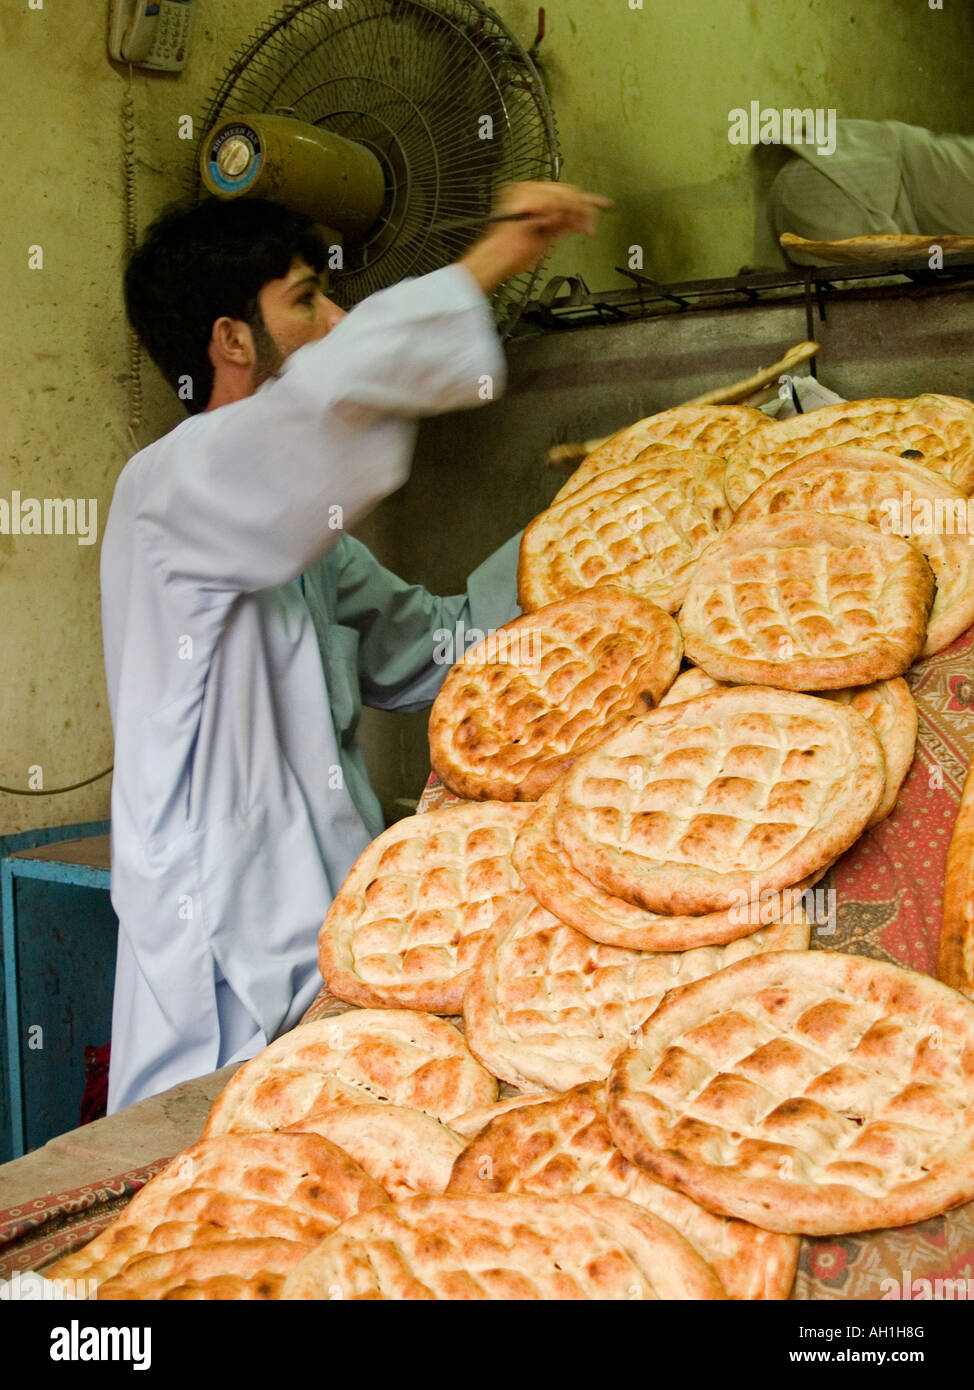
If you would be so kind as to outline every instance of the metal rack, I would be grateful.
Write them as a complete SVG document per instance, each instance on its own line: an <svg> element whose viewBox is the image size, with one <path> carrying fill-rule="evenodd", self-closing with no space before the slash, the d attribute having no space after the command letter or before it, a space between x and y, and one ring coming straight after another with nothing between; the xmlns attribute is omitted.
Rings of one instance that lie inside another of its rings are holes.
<svg viewBox="0 0 974 1390"><path fill-rule="evenodd" d="M670 314L737 306L805 301L806 337L814 339L815 314L824 323L829 301L890 297L916 297L974 287L974 255L966 252L945 254L943 267L935 270L918 266L914 259L838 265L795 267L780 272L744 273L733 277L663 284L642 273L621 266L615 269L633 282L631 286L592 293L581 277L559 276L548 281L541 295L528 301L522 315L522 331L560 329L644 320Z"/></svg>

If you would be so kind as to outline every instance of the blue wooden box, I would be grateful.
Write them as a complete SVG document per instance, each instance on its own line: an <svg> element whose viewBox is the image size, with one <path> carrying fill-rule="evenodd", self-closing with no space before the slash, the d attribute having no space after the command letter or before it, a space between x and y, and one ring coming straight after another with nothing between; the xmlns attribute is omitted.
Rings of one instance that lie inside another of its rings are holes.
<svg viewBox="0 0 974 1390"><path fill-rule="evenodd" d="M118 923L109 901L108 825L107 821L34 830L0 838L0 895L4 988L0 1005L0 1027L3 1039L0 1058L0 1161L7 1161L78 1125L84 1085L84 1047L102 1045L110 1040L112 996Z"/></svg>

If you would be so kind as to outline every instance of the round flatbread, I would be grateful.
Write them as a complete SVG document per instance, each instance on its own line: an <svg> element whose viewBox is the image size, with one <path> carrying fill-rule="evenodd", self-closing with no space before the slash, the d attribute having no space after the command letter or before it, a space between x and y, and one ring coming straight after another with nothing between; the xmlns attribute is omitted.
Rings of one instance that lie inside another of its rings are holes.
<svg viewBox="0 0 974 1390"><path fill-rule="evenodd" d="M671 613L682 604L693 565L707 544L730 524L732 514L722 489L723 464L717 457L693 451L670 450L654 446L651 468L642 466L640 460L601 474L575 494L545 510L529 524L522 537L518 573L518 595L520 607L527 613L568 596L606 583L632 591Z"/></svg>
<svg viewBox="0 0 974 1390"><path fill-rule="evenodd" d="M853 446L913 457L969 493L974 489L974 405L960 398L927 394L909 399L873 398L830 405L774 423L744 438L729 456L723 484L729 504L736 510L768 477L803 456L837 446Z"/></svg>
<svg viewBox="0 0 974 1390"><path fill-rule="evenodd" d="M464 1001L465 1032L470 1049L495 1075L527 1092L560 1091L606 1077L617 1054L624 1049L668 990L757 951L806 948L810 932L805 918L764 928L728 946L664 953L640 952L600 945L565 925L525 894L523 902L508 910L485 941Z"/></svg>
<svg viewBox="0 0 974 1390"><path fill-rule="evenodd" d="M914 761L918 730L918 714L916 705L906 681L900 677L850 689L819 692L819 697L832 699L849 705L864 717L875 731L882 747L885 765L884 791L880 802L867 824L867 829L887 817L896 805L900 789Z"/></svg>
<svg viewBox="0 0 974 1390"><path fill-rule="evenodd" d="M555 814L558 839L577 870L604 891L662 915L701 915L755 900L769 890L782 890L823 869L856 840L878 805L885 785L884 758L876 732L852 706L780 690L741 686L651 712L580 759L562 780Z"/></svg>
<svg viewBox="0 0 974 1390"><path fill-rule="evenodd" d="M285 1299L489 1300L493 1301L560 1300L721 1299L727 1296L712 1270L683 1237L666 1224L629 1202L609 1197L584 1196L556 1201L540 1197L498 1195L481 1197L419 1197L390 1206L387 1220L355 1219L315 1249L287 1278L281 1296Z"/></svg>
<svg viewBox="0 0 974 1390"><path fill-rule="evenodd" d="M243 1133L282 1129L336 1104L384 1101L419 1109L445 1122L475 1106L493 1103L497 1098L497 1083L474 1059L457 1029L444 1020L409 1010L357 1010L303 1025L282 1036L237 1071L212 1107L203 1137L230 1132ZM335 1080L343 1090L336 1098Z"/></svg>
<svg viewBox="0 0 974 1390"><path fill-rule="evenodd" d="M319 934L319 968L329 990L339 998L367 1007L408 1007L445 1015L458 1014L467 978L481 940L502 907L522 886L510 858L515 836L530 813L530 806L488 802L444 808L400 820L372 842L357 860L332 903Z"/></svg>
<svg viewBox="0 0 974 1390"><path fill-rule="evenodd" d="M808 691L843 688L901 675L922 652L934 586L931 570L920 551L908 541L852 518L820 512L785 512L740 523L708 548L694 572L680 618L688 657L716 679Z"/></svg>
<svg viewBox="0 0 974 1390"><path fill-rule="evenodd" d="M428 732L432 769L447 788L463 798L533 801L568 767L577 754L597 742L618 722L655 706L676 675L682 656L682 639L676 622L660 608L632 593L612 587L597 587L514 620L473 648L451 669L432 707Z"/></svg>
<svg viewBox="0 0 974 1390"><path fill-rule="evenodd" d="M386 1104L364 1104L340 1107L307 1117L293 1129L322 1136L345 1151L397 1202L416 1195L442 1193L449 1182L453 1165L465 1146L464 1138L429 1115L414 1109Z"/></svg>
<svg viewBox="0 0 974 1390"><path fill-rule="evenodd" d="M750 496L737 513L729 535L739 523L782 512L821 511L851 516L908 539L925 555L937 585L921 656L930 656L943 649L974 623L974 533L974 509L965 492L923 464L876 451L844 447L828 449L805 457L775 473Z"/></svg>
<svg viewBox="0 0 974 1390"><path fill-rule="evenodd" d="M587 456L556 495L555 502L560 502L591 482L603 472L630 464L653 443L679 449L692 449L723 458L748 434L770 423L767 416L752 407L732 404L676 407L644 418L617 432Z"/></svg>
<svg viewBox="0 0 974 1390"><path fill-rule="evenodd" d="M597 942L640 951L685 951L704 946L723 945L753 933L756 929L802 910L803 896L820 875L806 879L781 894L770 895L763 904L760 899L699 916L667 916L653 913L600 889L576 870L558 838L556 811L560 790L556 787L546 793L516 839L512 859L523 882L532 895L557 918Z"/></svg>
<svg viewBox="0 0 974 1390"><path fill-rule="evenodd" d="M227 1135L201 1141L180 1154L138 1192L122 1213L91 1241L44 1272L50 1279L93 1280L103 1285L126 1268L130 1261L147 1253L163 1253L196 1245L253 1238L310 1247L357 1211L388 1201L385 1191L344 1150L315 1135L260 1134L251 1136Z"/></svg>
<svg viewBox="0 0 974 1390"><path fill-rule="evenodd" d="M456 1163L446 1194L453 1196L475 1196L490 1193L524 1194L558 1198L591 1193L626 1199L668 1223L684 1237L710 1265L731 1298L744 1300L787 1299L796 1271L800 1242L794 1237L769 1234L749 1224L714 1216L696 1203L654 1181L617 1149L607 1125L603 1083L590 1083L551 1100L533 1104L496 1119L467 1147Z"/></svg>
<svg viewBox="0 0 974 1390"><path fill-rule="evenodd" d="M654 1177L715 1211L774 1231L826 1235L913 1224L974 1198L974 1006L957 992L924 975L871 959L817 950L757 955L669 995L645 1027L636 1045L617 1059L607 1090L610 1129L619 1148Z"/></svg>
<svg viewBox="0 0 974 1390"><path fill-rule="evenodd" d="M918 731L918 717L916 705L905 680L897 677L868 685L838 690L818 692L819 697L833 699L849 704L865 717L875 730L882 746L885 762L885 787L883 797L867 826L877 824L893 810L902 784L913 763ZM681 702L728 686L711 678L697 668L691 668L680 675L660 702L660 706ZM538 896L533 882L518 859L518 844L531 834L537 817L532 816L520 833L515 848L514 862L526 885ZM582 931L586 928L543 898L545 906Z"/></svg>
<svg viewBox="0 0 974 1390"><path fill-rule="evenodd" d="M312 1252L315 1246L268 1238L251 1238L232 1241L202 1242L168 1252L146 1253L131 1260L120 1273L99 1287L98 1300L141 1301L153 1300L262 1301L278 1299L288 1273Z"/></svg>

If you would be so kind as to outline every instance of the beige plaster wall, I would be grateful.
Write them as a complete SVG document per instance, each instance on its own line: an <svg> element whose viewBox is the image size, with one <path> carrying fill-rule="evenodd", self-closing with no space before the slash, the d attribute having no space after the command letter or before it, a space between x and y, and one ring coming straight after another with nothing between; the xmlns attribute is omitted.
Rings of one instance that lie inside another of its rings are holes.
<svg viewBox="0 0 974 1390"><path fill-rule="evenodd" d="M641 10L625 0L549 0L544 62L562 138L565 179L612 194L619 202L597 243L575 238L551 260L550 273L582 273L594 288L618 283L613 270L634 241L646 246L646 268L660 278L726 273L771 256L758 199L776 164L776 151L754 152L727 144L727 111L756 98L766 105L835 106L841 116L896 117L943 129L970 128L974 107L969 71L974 27L970 7L951 0L935 11L921 0L646 0ZM178 138L179 116L197 114L235 47L275 8L271 0L198 0L199 21L191 61L182 77L135 74L109 64L105 51L107 0L4 0L0 15L4 221L0 247L2 402L0 409L0 496L94 498L101 534L115 479L130 452L176 423L182 413L151 367L145 366L143 416L132 437L126 335L118 291L125 238L122 168L122 109L131 80L140 228L176 192L192 146ZM0 536L0 785L23 789L37 767L47 789L77 782L110 765L112 745L102 670L98 610L98 545L80 546L72 536ZM107 816L109 780L65 796L24 797L0 793L0 833ZM527 0L495 0L495 7L527 46L533 38L537 6ZM39 246L44 268L29 269L29 256Z"/></svg>

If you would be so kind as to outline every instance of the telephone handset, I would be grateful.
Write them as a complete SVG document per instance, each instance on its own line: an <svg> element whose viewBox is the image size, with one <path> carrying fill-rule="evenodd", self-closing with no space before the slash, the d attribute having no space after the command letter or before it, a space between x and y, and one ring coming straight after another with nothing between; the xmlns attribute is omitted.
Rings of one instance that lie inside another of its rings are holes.
<svg viewBox="0 0 974 1390"><path fill-rule="evenodd" d="M116 61L158 71L181 71L185 65L192 23L193 0L111 0L108 48L110 57Z"/></svg>

